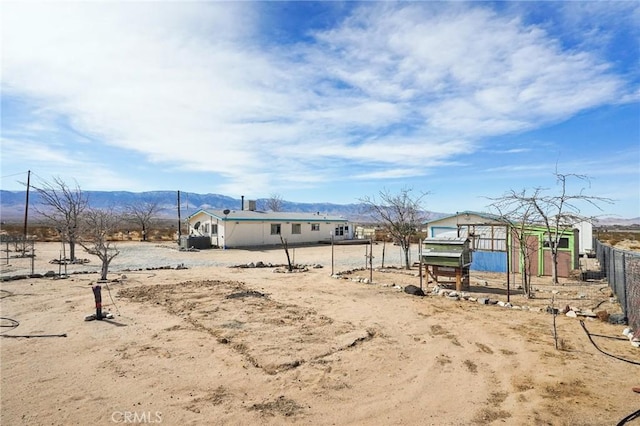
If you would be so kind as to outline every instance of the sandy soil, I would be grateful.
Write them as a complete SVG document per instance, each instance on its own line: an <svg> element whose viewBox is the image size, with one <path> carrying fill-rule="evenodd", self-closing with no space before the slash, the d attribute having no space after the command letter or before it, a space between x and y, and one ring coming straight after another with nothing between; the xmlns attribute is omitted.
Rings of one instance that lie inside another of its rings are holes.
<svg viewBox="0 0 640 426"><path fill-rule="evenodd" d="M287 262L282 249L179 252L172 245L125 243L114 263L103 295L104 307L116 316L111 320L84 322L85 315L95 312L92 290L97 274L98 266L96 259L82 253L91 263L68 266L68 279L34 278L0 283L0 316L20 322L14 329L3 319L2 335L67 335L63 337L1 338L1 425L103 425L123 423L158 423L172 425L230 424L477 425L597 425L614 424L640 407L640 395L630 389L640 385L640 367L603 355L592 346L576 318L556 317L561 350L555 350L551 315L534 310L548 306L553 295L556 304L619 312L619 307L610 301L606 284L564 281L557 289L541 278L535 282L536 299L527 299L511 290L511 303L535 309L511 309L436 296L413 297L395 288L420 282L415 272L389 269L374 272L372 284L331 277L331 246L295 248L295 262L312 266L304 273L275 273L276 267L234 268L229 266L257 262L280 264ZM471 296L506 301L505 276L498 274L473 274ZM364 266L364 246L343 246L334 248L334 273ZM640 361L640 352L624 340L593 337L603 350L630 360ZM59 257L59 244L45 243L36 245L35 273L59 269L47 261ZM623 327L591 319L585 323L591 333L620 338ZM11 259L2 268L3 277L30 270L30 259ZM369 278L369 271L356 271L344 276ZM375 266L379 266L381 247L375 247ZM390 255L384 266L394 265Z"/></svg>

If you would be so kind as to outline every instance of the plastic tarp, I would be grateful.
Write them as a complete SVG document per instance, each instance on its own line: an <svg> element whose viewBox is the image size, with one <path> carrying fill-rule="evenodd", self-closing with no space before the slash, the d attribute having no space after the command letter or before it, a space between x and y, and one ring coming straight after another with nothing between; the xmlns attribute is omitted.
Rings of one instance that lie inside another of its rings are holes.
<svg viewBox="0 0 640 426"><path fill-rule="evenodd" d="M469 269L476 271L491 272L507 272L506 252L501 252L479 251L479 250L473 252L472 262Z"/></svg>

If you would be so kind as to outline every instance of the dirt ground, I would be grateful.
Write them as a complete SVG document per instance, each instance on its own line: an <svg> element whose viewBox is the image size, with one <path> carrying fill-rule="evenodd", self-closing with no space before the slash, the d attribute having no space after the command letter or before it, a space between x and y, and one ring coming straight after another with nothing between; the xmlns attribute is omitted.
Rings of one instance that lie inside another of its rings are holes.
<svg viewBox="0 0 640 426"><path fill-rule="evenodd" d="M380 271L381 247L374 247L373 283L365 283L370 271L352 269L364 267L364 246L335 246L322 246L295 248L295 263L310 265L304 272L280 273L286 258L282 249L179 252L171 244L123 243L102 293L104 308L114 314L113 320L83 321L86 315L96 312L91 287L97 283L98 260L83 253L90 263L67 266L68 279L34 278L0 282L2 336L47 335L43 337L0 338L1 374L0 424L7 425L103 425L123 423L159 423L169 425L246 424L375 425L603 425L614 424L640 407L640 395L630 389L640 385L640 367L602 354L592 345L580 324L581 318L601 349L627 360L640 361L640 352L622 336L623 327L591 318L556 316L559 350L553 336L553 316L544 311L553 298L555 307L620 313L604 282L579 283L563 279L562 286L551 286L547 277L534 280L535 299L526 299L517 288L519 276L512 276L509 298L515 309L430 294L433 283L423 282L427 297L410 296L397 287L420 284L416 270L393 269L395 259L390 255ZM472 273L469 297L507 301L506 275ZM37 243L34 273L65 270L49 261L60 256L60 244ZM31 260L12 258L2 264L2 277L30 272ZM252 263L265 262L262 268L231 267ZM331 277L333 273L345 272L342 278Z"/></svg>

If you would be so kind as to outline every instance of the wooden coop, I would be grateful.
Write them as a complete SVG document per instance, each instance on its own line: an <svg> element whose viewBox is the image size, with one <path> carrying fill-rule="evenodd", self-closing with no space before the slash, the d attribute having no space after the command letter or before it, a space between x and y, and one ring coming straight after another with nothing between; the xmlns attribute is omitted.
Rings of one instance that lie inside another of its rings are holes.
<svg viewBox="0 0 640 426"><path fill-rule="evenodd" d="M428 273L436 284L439 283L439 277L455 278L456 288L457 291L469 290L469 272L472 259L472 252L470 249L470 240L467 238L432 238L424 240L422 245L421 260Z"/></svg>

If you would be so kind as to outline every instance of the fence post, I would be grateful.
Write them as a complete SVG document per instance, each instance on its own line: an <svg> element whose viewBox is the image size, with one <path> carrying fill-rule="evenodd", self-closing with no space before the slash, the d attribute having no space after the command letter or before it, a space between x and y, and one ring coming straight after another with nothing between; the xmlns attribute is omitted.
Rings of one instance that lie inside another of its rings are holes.
<svg viewBox="0 0 640 426"><path fill-rule="evenodd" d="M628 324L629 310L629 305L627 289L626 264L626 253L622 251L622 284L624 295L625 305L624 307L625 323Z"/></svg>

